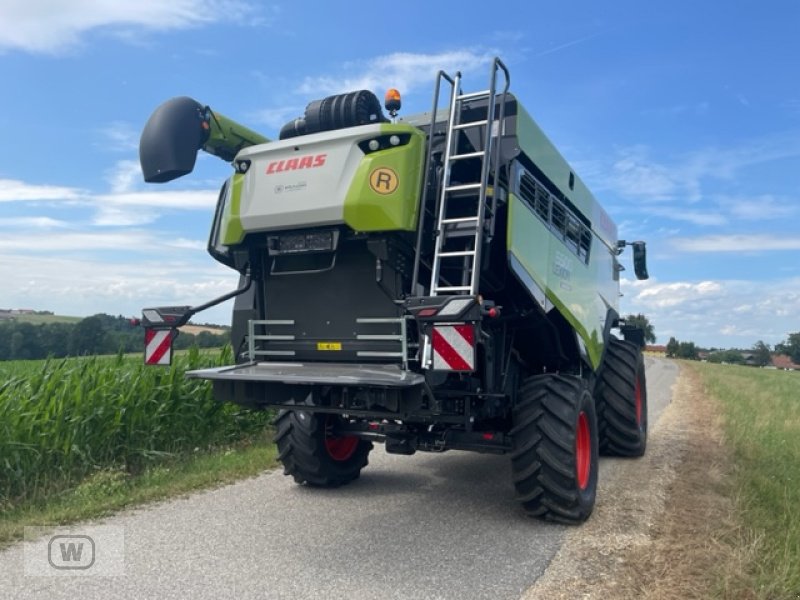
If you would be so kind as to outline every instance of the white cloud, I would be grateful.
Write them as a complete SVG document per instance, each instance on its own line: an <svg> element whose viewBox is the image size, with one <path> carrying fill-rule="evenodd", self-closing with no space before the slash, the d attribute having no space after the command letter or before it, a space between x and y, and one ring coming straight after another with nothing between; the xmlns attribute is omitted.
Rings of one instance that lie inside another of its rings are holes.
<svg viewBox="0 0 800 600"><path fill-rule="evenodd" d="M647 209L647 213L661 217L665 217L673 220L686 222L701 226L720 226L728 223L728 219L723 215L718 212L701 211L684 208L676 208L666 209L657 208Z"/></svg>
<svg viewBox="0 0 800 600"><path fill-rule="evenodd" d="M142 180L142 174L139 162L134 160L119 160L106 178L111 187L111 191L115 194L119 194L128 192L135 188L137 183Z"/></svg>
<svg viewBox="0 0 800 600"><path fill-rule="evenodd" d="M157 236L147 232L130 230L128 231L99 231L81 232L75 231L56 233L38 237L33 245L30 235L26 233L7 234L0 237L0 251L24 252L32 254L51 253L69 253L89 251L119 251L149 253L156 252L167 246L178 248L205 248L205 242L195 241L190 244L187 240L175 240L165 235Z"/></svg>
<svg viewBox="0 0 800 600"><path fill-rule="evenodd" d="M48 217L36 216L30 216L28 217L18 217L0 218L0 228L28 229L37 229L41 230L70 227L70 223Z"/></svg>
<svg viewBox="0 0 800 600"><path fill-rule="evenodd" d="M251 113L250 117L254 122L264 124L274 129L278 130L291 119L301 117L304 111L304 107L298 106L284 106L280 107L262 109Z"/></svg>
<svg viewBox="0 0 800 600"><path fill-rule="evenodd" d="M6 179L0 179L0 202L33 201L46 201L77 200L84 196L85 192L76 188L50 185L41 185L29 184L18 180Z"/></svg>
<svg viewBox="0 0 800 600"><path fill-rule="evenodd" d="M693 238L680 238L673 240L673 245L677 250L685 252L749 252L791 250L800 250L800 237L795 236L789 237L780 237L775 235L761 234L728 234L726 235L712 235Z"/></svg>
<svg viewBox="0 0 800 600"><path fill-rule="evenodd" d="M751 197L723 197L719 199L720 206L728 209L735 218L748 221L757 221L781 219L798 214L800 207L797 200L791 200L787 198L780 198L770 195L760 195Z"/></svg>
<svg viewBox="0 0 800 600"><path fill-rule="evenodd" d="M94 0L90 2L76 2L69 0L4 0L0 22L0 51L13 49L36 53L54 53L78 46L86 32L98 29L111 30L134 39L133 31L164 31L189 28L225 20L238 21L253 13L254 8L246 2L234 0L173 0L166 2L159 0L139 0L135 2L120 2L116 0Z"/></svg>
<svg viewBox="0 0 800 600"><path fill-rule="evenodd" d="M109 262L98 259L76 258L60 255L44 256L0 253L0 279L4 284L0 292L2 306L15 307L30 307L41 310L52 310L58 314L82 316L98 312L113 314L138 315L143 307L176 304L199 304L236 288L238 274L214 261L208 255L194 251L166 250L162 247L163 256L135 257L125 262ZM200 314L195 321L229 323L231 307L228 303ZM14 268L20 264L25 264L25 269Z"/></svg>
<svg viewBox="0 0 800 600"><path fill-rule="evenodd" d="M695 203L709 196L704 191L708 186L708 180L733 181L746 170L757 165L800 156L800 136L795 130L743 141L739 144L724 148L708 147L682 155L678 158L656 159L651 158L652 149L642 144L619 149L615 158L608 161L594 159L576 163L589 167L583 175L595 190L608 190L630 199L649 203L678 202L682 204ZM720 208L726 208L723 202Z"/></svg>
<svg viewBox="0 0 800 600"><path fill-rule="evenodd" d="M649 150L641 145L621 150L619 158L612 164L610 172L605 181L603 187L612 189L625 197L655 201L669 200L681 192L681 182L672 169L649 159Z"/></svg>
<svg viewBox="0 0 800 600"><path fill-rule="evenodd" d="M409 93L421 84L429 85L440 69L450 72L461 70L463 74L487 66L497 52L493 50L479 51L462 49L443 52L436 54L396 53L381 56L365 61L359 61L345 65L344 73L338 76L306 77L297 89L298 93L317 97L327 94L332 94L362 89L378 91L392 87L397 88L403 93Z"/></svg>
<svg viewBox="0 0 800 600"><path fill-rule="evenodd" d="M180 190L172 191L134 192L123 193L101 194L93 197L98 204L106 203L118 206L128 206L193 210L211 210L215 207L219 192L218 190Z"/></svg>
<svg viewBox="0 0 800 600"><path fill-rule="evenodd" d="M97 131L102 139L96 144L106 150L110 150L123 152L127 152L138 149L140 132L129 123L121 121L115 121Z"/></svg>
<svg viewBox="0 0 800 600"><path fill-rule="evenodd" d="M663 282L653 279L645 281L621 280L621 288L624 295L621 302L623 314L644 313L654 325L659 343L665 343L671 335L682 341L692 341L706 347L751 347L758 339L773 344L783 340L791 332L800 331L800 278L793 277L767 281L719 280Z"/></svg>
<svg viewBox="0 0 800 600"><path fill-rule="evenodd" d="M648 284L644 282L635 282L643 284L635 296L637 300L659 307L675 306L689 302L695 302L701 299L710 297L720 292L723 288L718 282L710 281L702 281L697 283L683 282L660 283L652 282Z"/></svg>
<svg viewBox="0 0 800 600"><path fill-rule="evenodd" d="M602 35L602 31L591 35L586 36L570 41L562 43L550 48L534 54L534 57L541 57L578 45Z"/></svg>
<svg viewBox="0 0 800 600"><path fill-rule="evenodd" d="M122 207L110 204L106 205L97 205L96 211L92 219L92 224L101 227L131 227L143 225L151 223L155 221L159 218L160 214L151 210L142 210L138 208L129 206Z"/></svg>

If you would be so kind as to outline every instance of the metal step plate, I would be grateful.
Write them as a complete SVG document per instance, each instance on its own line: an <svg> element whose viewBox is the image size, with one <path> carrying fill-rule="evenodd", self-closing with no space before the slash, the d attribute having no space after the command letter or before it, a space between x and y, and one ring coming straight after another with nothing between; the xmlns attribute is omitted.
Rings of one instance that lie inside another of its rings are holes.
<svg viewBox="0 0 800 600"><path fill-rule="evenodd" d="M381 365L338 363L260 362L243 365L187 371L187 377L214 380L265 382L278 382L288 384L362 385L371 386L403 388L421 385L424 381L423 375L402 370L399 365Z"/></svg>

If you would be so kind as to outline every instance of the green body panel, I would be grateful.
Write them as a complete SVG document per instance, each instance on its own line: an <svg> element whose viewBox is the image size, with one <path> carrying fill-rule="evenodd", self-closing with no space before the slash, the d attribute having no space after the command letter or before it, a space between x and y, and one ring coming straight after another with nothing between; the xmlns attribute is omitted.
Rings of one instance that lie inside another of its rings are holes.
<svg viewBox="0 0 800 600"><path fill-rule="evenodd" d="M544 305L546 311L557 309L576 331L585 345L589 359L594 369L599 367L603 349L603 337L608 308L616 305L616 288L612 273L614 259L609 249L597 237L593 241L589 264L585 263L569 250L566 245L552 234L547 225L532 212L525 203L514 195L510 193L507 247L539 289L533 296L543 295L546 299Z"/></svg>
<svg viewBox="0 0 800 600"><path fill-rule="evenodd" d="M410 134L409 143L402 146L392 147L366 155L356 171L352 182L344 201L344 222L356 231L365 232L395 230L412 231L416 229L424 152L425 136L420 130L411 126L391 124L381 126L381 135L402 134ZM380 186L376 189L384 189L386 193L380 193L371 187L371 176L376 177L381 175L374 175L378 169L386 169L396 176L397 185L390 193L387 180L380 181Z"/></svg>
<svg viewBox="0 0 800 600"><path fill-rule="evenodd" d="M243 241L245 233L241 223L240 214L240 210L242 190L244 182L244 175L237 173L231 177L231 183L229 187L220 225L221 233L220 239L222 244L229 246L238 244Z"/></svg>
<svg viewBox="0 0 800 600"><path fill-rule="evenodd" d="M617 240L617 227L583 182L524 108L517 100L516 133L517 141L520 149L545 175L561 192L592 224L593 231L602 238L609 247L615 247Z"/></svg>
<svg viewBox="0 0 800 600"><path fill-rule="evenodd" d="M211 112L209 122L209 136L202 147L205 151L230 161L241 148L267 143L270 141L267 137L255 132L216 112Z"/></svg>

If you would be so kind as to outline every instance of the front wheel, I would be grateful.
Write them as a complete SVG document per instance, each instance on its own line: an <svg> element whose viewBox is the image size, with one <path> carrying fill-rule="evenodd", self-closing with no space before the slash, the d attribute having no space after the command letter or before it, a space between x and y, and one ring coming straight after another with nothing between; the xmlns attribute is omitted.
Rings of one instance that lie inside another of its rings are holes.
<svg viewBox="0 0 800 600"><path fill-rule="evenodd" d="M589 517L594 507L598 477L598 434L594 402L585 381L579 378L552 374L532 376L525 380L518 393L513 415L512 442L512 475L518 498L529 516L571 524L583 522Z"/></svg>
<svg viewBox="0 0 800 600"><path fill-rule="evenodd" d="M647 396L644 358L639 347L633 343L612 338L608 343L603 363L598 375L598 421L600 436L600 450L602 454L615 456L636 457L644 455L647 441Z"/></svg>
<svg viewBox="0 0 800 600"><path fill-rule="evenodd" d="M339 431L343 421L339 415L315 413L303 410L281 410L276 421L277 432L275 439L285 474L293 477L297 483L320 487L338 487L359 478L361 470L368 464L368 455L373 447L373 443Z"/></svg>

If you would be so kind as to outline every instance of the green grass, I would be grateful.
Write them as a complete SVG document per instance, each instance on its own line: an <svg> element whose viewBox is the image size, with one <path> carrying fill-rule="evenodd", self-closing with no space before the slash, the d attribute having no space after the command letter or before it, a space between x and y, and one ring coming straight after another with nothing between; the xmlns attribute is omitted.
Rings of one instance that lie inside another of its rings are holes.
<svg viewBox="0 0 800 600"><path fill-rule="evenodd" d="M112 470L136 476L155 466L199 452L230 445L263 433L273 417L269 412L252 412L230 404L221 405L213 399L209 382L184 378L185 370L231 362L230 351L201 353L194 350L176 358L170 368L144 367L141 358L110 357L8 362L0 364L0 516L24 506L34 506L75 489L98 472Z"/></svg>
<svg viewBox="0 0 800 600"><path fill-rule="evenodd" d="M148 502L171 497L199 489L231 482L256 475L276 465L276 451L269 432L259 435L226 448L216 448L206 452L178 456L146 468L140 475L133 475L121 469L105 469L88 476L77 486L63 493L33 502L26 502L0 514L0 547L21 539L25 526L61 526L77 521L100 517L114 511Z"/></svg>
<svg viewBox="0 0 800 600"><path fill-rule="evenodd" d="M769 370L738 366L689 363L702 377L709 393L719 401L724 410L726 436L735 466L737 501L744 529L742 540L753 548L749 574L750 588L744 597L749 597L753 593L759 598L797 598L800 594L800 471L800 373Z"/></svg>

